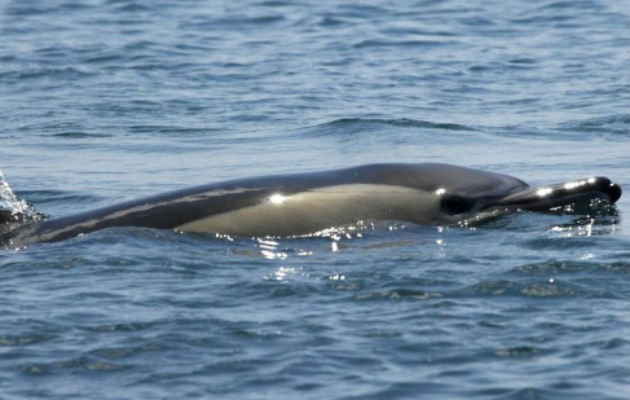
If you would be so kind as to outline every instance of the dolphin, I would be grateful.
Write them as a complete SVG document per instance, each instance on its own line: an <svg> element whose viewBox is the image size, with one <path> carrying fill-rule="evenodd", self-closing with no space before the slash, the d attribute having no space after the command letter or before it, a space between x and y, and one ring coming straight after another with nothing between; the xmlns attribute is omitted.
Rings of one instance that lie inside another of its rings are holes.
<svg viewBox="0 0 630 400"><path fill-rule="evenodd" d="M179 190L52 219L11 224L0 237L0 243L7 247L21 247L33 243L58 241L105 228L127 226L257 237L306 235L328 228L353 224L362 221L401 221L424 225L454 225L520 210L543 211L558 209L576 204L589 204L592 200L601 199L614 204L621 196L621 186L603 177L595 177L540 187L532 187L520 179L504 174L439 163L400 164L374 164L326 171L265 176L232 180Z"/></svg>

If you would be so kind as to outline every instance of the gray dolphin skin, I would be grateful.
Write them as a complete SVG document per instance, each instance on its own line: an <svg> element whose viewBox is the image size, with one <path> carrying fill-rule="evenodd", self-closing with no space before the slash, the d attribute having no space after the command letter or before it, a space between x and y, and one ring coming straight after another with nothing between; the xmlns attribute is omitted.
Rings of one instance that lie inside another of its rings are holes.
<svg viewBox="0 0 630 400"><path fill-rule="evenodd" d="M451 165L435 163L416 164L376 164L319 172L266 176L220 182L166 193L63 217L12 225L0 238L0 244L9 247L19 247L33 243L58 241L105 228L127 226L247 236L288 236L310 234L332 227L339 227L363 221L401 221L426 225L450 225L518 210L543 211L600 198L613 204L622 195L620 186L603 177L596 177L565 183L533 188L521 180L507 175Z"/></svg>

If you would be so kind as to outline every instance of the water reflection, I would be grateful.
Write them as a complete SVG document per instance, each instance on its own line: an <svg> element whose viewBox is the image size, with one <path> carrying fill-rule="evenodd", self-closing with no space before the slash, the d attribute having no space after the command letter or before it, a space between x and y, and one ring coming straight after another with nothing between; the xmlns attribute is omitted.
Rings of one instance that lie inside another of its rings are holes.
<svg viewBox="0 0 630 400"><path fill-rule="evenodd" d="M583 217L577 218L568 223L553 225L550 229L551 232L556 232L560 234L564 237L590 237L596 235L607 235L612 234L616 231L619 220L617 216L597 216L595 217Z"/></svg>
<svg viewBox="0 0 630 400"><path fill-rule="evenodd" d="M293 267L287 267L281 266L274 272L272 278L277 281L285 281L287 280L289 276L293 275L296 273L296 269Z"/></svg>
<svg viewBox="0 0 630 400"><path fill-rule="evenodd" d="M260 251L264 258L269 259L285 259L289 256L285 251L278 251L279 242L271 239L265 238L257 238L258 245L260 249Z"/></svg>
<svg viewBox="0 0 630 400"><path fill-rule="evenodd" d="M269 197L269 201L273 204L280 205L284 203L287 199L288 197L285 196L279 193L275 193L277 194L274 194Z"/></svg>

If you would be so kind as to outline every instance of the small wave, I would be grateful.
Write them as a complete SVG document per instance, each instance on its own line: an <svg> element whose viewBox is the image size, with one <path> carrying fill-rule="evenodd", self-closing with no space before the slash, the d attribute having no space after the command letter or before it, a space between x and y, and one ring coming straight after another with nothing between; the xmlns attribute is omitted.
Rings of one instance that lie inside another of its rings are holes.
<svg viewBox="0 0 630 400"><path fill-rule="evenodd" d="M474 131L473 128L455 123L443 123L403 118L389 119L342 118L332 121L317 125L308 129L308 133L314 134L314 136L323 136L353 133L360 131L368 131L385 126L389 126L401 128L419 128L458 131Z"/></svg>
<svg viewBox="0 0 630 400"><path fill-rule="evenodd" d="M554 1L547 4L541 5L538 9L542 12L547 12L552 11L563 12L563 9L569 9L573 11L578 10L601 10L596 2L583 1L585 2L565 1Z"/></svg>
<svg viewBox="0 0 630 400"><path fill-rule="evenodd" d="M398 300L423 300L442 297L442 294L434 292L429 292L420 290L404 289L392 289L394 290L389 290L356 294L354 297L357 300L379 300L383 299Z"/></svg>
<svg viewBox="0 0 630 400"><path fill-rule="evenodd" d="M531 58L517 58L513 59L510 59L506 61L499 64L501 69L518 69L523 70L530 69L534 69L538 68L538 62Z"/></svg>
<svg viewBox="0 0 630 400"><path fill-rule="evenodd" d="M588 293L580 288L572 287L565 283L555 282L523 283L507 280L497 280L495 281L488 281L475 284L467 288L466 291L472 294L487 296L504 296L544 297L560 298L586 296Z"/></svg>
<svg viewBox="0 0 630 400"><path fill-rule="evenodd" d="M259 25L270 25L286 21L286 18L282 15L268 15L250 16L238 14L229 14L221 17L209 17L201 19L191 25L187 23L187 27L192 26L199 28L210 28L215 29L219 26L226 26L233 30L235 26Z"/></svg>
<svg viewBox="0 0 630 400"><path fill-rule="evenodd" d="M535 355L545 352L541 348L530 346L520 346L516 347L500 349L494 351L494 355L498 357L505 358L522 357L526 357Z"/></svg>
<svg viewBox="0 0 630 400"><path fill-rule="evenodd" d="M561 131L572 132L597 136L601 136L607 134L618 136L628 137L630 130L630 114L613 114L605 116L570 122L562 124L559 128Z"/></svg>
<svg viewBox="0 0 630 400"><path fill-rule="evenodd" d="M93 56L92 56L85 59L84 62L89 64L112 63L116 63L123 59L124 58L123 54L101 54Z"/></svg>
<svg viewBox="0 0 630 400"><path fill-rule="evenodd" d="M151 133L170 134L193 135L206 134L212 132L216 132L220 129L212 128L192 128L180 126L164 125L133 125L128 128L131 133Z"/></svg>
<svg viewBox="0 0 630 400"><path fill-rule="evenodd" d="M381 32L387 35L394 35L398 36L403 35L412 35L428 37L453 37L460 36L458 33L450 31L442 30L435 30L419 28L415 26L392 26L390 27L385 27Z"/></svg>
<svg viewBox="0 0 630 400"><path fill-rule="evenodd" d="M9 15L20 17L24 17L37 15L48 14L54 12L55 8L37 7L30 4L21 4L21 2L17 2L12 5L8 6L4 11Z"/></svg>
<svg viewBox="0 0 630 400"><path fill-rule="evenodd" d="M567 251L571 250L588 249L593 248L593 237L586 234L581 236L549 237L534 238L523 242L522 246L526 248L539 251L544 250L560 250ZM580 240L582 239L591 239L589 240Z"/></svg>
<svg viewBox="0 0 630 400"><path fill-rule="evenodd" d="M390 14L390 9L373 5L369 5L365 4L356 3L354 4L348 4L342 5L338 7L337 12L340 16L361 19L369 19L370 17L381 16L385 15Z"/></svg>
<svg viewBox="0 0 630 400"><path fill-rule="evenodd" d="M538 15L535 15L518 18L511 19L510 22L515 24L533 26L546 24L551 23L559 23L571 21L575 20L575 16L564 14L554 15L546 12L542 12Z"/></svg>
<svg viewBox="0 0 630 400"><path fill-rule="evenodd" d="M90 332L133 332L145 330L154 326L158 323L152 321L150 322L140 322L118 323L107 324L92 326L88 326L84 328L86 330Z"/></svg>
<svg viewBox="0 0 630 400"><path fill-rule="evenodd" d="M567 8L574 9L580 5L575 3L577 2L569 1L558 1L547 4L546 4L540 7L541 10L554 9L562 9Z"/></svg>
<svg viewBox="0 0 630 400"><path fill-rule="evenodd" d="M30 363L22 366L21 372L28 375L46 375L58 373L66 370L77 371L118 371L123 370L127 367L120 364L108 362L89 357L80 357L64 361L47 363Z"/></svg>
<svg viewBox="0 0 630 400"><path fill-rule="evenodd" d="M138 346L108 347L96 349L89 352L90 355L100 359L117 360L131 357L135 355L144 353L148 351L164 350L164 346L157 343L149 344L151 343L146 343L146 344Z"/></svg>
<svg viewBox="0 0 630 400"><path fill-rule="evenodd" d="M623 262L598 263L567 261L549 261L545 262L535 263L521 265L513 268L508 272L529 275L556 275L562 273L573 273L588 270L600 270L626 274L630 272L630 263Z"/></svg>
<svg viewBox="0 0 630 400"><path fill-rule="evenodd" d="M358 42L352 46L357 49L370 48L397 47L409 48L424 47L433 47L456 44L459 42L451 41L429 40L393 40L371 39Z"/></svg>
<svg viewBox="0 0 630 400"><path fill-rule="evenodd" d="M79 79L93 75L93 74L70 67L62 67L60 68L41 68L26 70L16 70L0 73L0 81L11 82L17 82L25 80L45 78L60 79Z"/></svg>
<svg viewBox="0 0 630 400"><path fill-rule="evenodd" d="M342 25L348 23L344 20L331 15L324 15L320 20L317 25L321 27L332 27Z"/></svg>
<svg viewBox="0 0 630 400"><path fill-rule="evenodd" d="M116 8L117 11L122 12L130 13L139 12L146 12L152 10L148 7L140 4L133 3L131 4L126 4Z"/></svg>
<svg viewBox="0 0 630 400"><path fill-rule="evenodd" d="M72 139L89 138L98 138L113 137L113 135L109 134L91 133L79 131L69 131L65 132L56 133L49 136L53 137L68 138Z"/></svg>
<svg viewBox="0 0 630 400"><path fill-rule="evenodd" d="M29 334L13 335L6 335L0 336L0 347L7 347L24 346L33 345L41 343L46 342L55 338L55 336L51 334L33 333L27 333Z"/></svg>
<svg viewBox="0 0 630 400"><path fill-rule="evenodd" d="M265 0L254 4L254 6L267 7L273 8L276 7L281 7L293 5L293 1L272 0Z"/></svg>

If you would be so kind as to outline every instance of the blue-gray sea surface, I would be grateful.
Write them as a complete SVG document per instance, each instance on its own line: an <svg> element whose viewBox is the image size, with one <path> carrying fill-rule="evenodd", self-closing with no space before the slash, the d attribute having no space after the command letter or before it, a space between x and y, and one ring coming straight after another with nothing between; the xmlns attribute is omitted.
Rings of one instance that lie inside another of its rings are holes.
<svg viewBox="0 0 630 400"><path fill-rule="evenodd" d="M481 399L629 399L630 393L630 9L626 1L355 1L10 0L0 2L0 169L15 192L45 214L59 216L174 189L236 177L313 170L378 162L445 162L511 174L537 185L600 175L619 181L624 191L616 215L591 216L521 213L472 228L416 226L389 222L319 237L291 238L229 238L136 228L109 229L62 242L0 252L0 398L58 399L199 398L264 399L383 399L406 398Z"/></svg>

